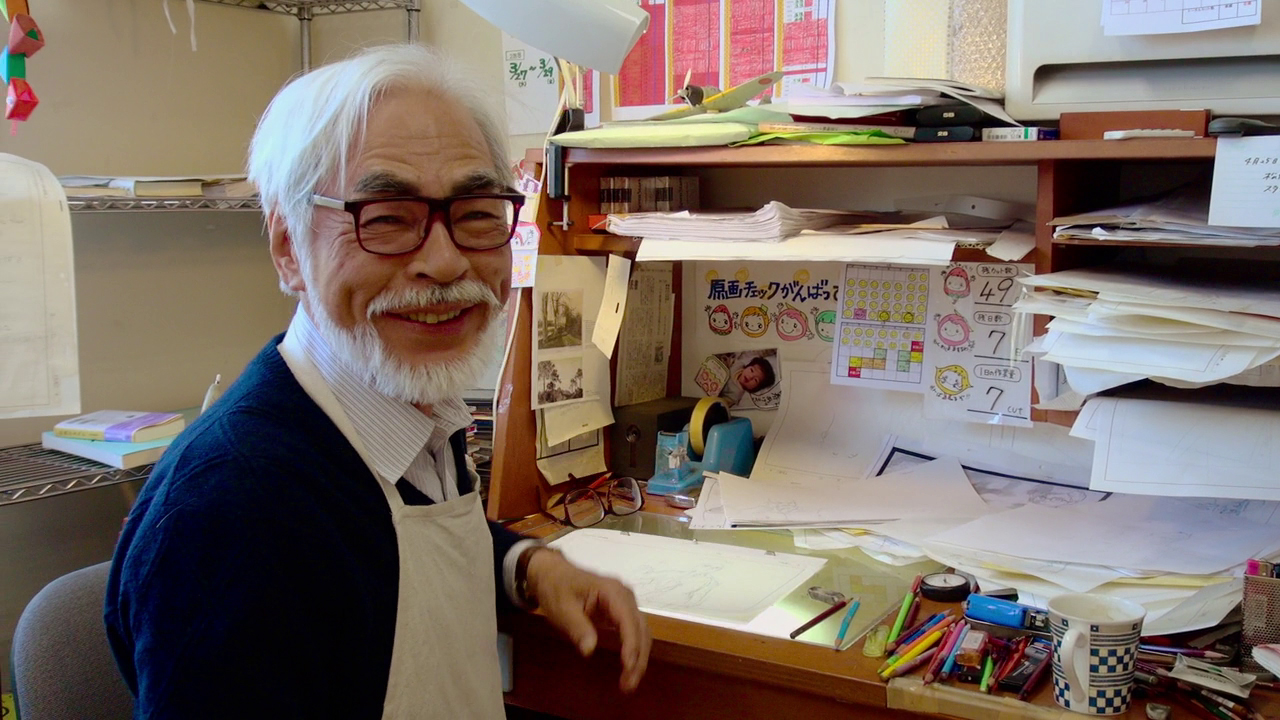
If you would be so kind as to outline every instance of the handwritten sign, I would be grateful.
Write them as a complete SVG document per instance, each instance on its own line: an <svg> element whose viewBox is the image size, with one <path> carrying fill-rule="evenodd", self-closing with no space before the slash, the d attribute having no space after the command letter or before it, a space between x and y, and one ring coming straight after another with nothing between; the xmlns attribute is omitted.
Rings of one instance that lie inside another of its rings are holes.
<svg viewBox="0 0 1280 720"><path fill-rule="evenodd" d="M1280 227L1280 135L1236 138L1218 138L1208 222L1212 225L1273 228Z"/></svg>
<svg viewBox="0 0 1280 720"><path fill-rule="evenodd" d="M503 53L502 57L503 81L509 133L513 135L532 134L545 135L551 127L559 102L559 79L554 57L503 33Z"/></svg>

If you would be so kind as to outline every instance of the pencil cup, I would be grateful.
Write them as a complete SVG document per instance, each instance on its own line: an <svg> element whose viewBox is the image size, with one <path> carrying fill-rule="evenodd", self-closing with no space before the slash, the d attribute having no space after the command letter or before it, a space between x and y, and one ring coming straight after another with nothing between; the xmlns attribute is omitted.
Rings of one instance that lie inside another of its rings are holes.
<svg viewBox="0 0 1280 720"><path fill-rule="evenodd" d="M1137 653L1145 609L1129 601L1088 593L1063 594L1049 601L1048 608L1053 640L1052 668L1055 699L1059 705L1074 712L1092 715L1118 715L1127 711L1133 687Z"/></svg>

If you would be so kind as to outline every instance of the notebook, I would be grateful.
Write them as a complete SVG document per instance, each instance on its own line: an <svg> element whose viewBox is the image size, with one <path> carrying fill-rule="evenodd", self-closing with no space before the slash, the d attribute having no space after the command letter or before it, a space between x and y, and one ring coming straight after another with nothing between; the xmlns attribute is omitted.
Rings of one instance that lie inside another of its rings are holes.
<svg viewBox="0 0 1280 720"><path fill-rule="evenodd" d="M128 469L152 463L159 459L174 438L168 437L140 443L110 442L61 437L51 432L43 432L42 437L42 447L55 450L100 462L121 469Z"/></svg>

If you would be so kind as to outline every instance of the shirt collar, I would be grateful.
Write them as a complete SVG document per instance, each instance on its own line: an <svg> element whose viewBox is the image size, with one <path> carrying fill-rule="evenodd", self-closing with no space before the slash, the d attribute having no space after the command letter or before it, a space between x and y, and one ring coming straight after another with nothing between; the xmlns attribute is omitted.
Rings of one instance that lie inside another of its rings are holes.
<svg viewBox="0 0 1280 720"><path fill-rule="evenodd" d="M304 353L315 365L325 383L330 387L367 452L373 470L384 480L394 484L403 476L415 458L426 448L435 454L442 448L453 433L470 425L472 421L469 409L460 397L449 398L433 404L431 416L426 415L409 403L380 393L351 371L325 340L300 304L291 323L290 332L296 334Z"/></svg>

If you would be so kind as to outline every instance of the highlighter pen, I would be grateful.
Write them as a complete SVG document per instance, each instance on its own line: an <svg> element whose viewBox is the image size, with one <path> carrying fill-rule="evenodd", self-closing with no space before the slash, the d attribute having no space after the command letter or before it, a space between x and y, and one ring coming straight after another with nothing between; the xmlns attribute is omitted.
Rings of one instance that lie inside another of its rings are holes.
<svg viewBox="0 0 1280 720"><path fill-rule="evenodd" d="M944 663L939 676L939 680L947 680L950 676L954 667L957 653L963 641L969 630L969 625L963 622L958 625L959 629L956 639Z"/></svg>
<svg viewBox="0 0 1280 720"><path fill-rule="evenodd" d="M989 652L985 660L982 676L979 689L981 693L985 693L989 692L994 666L993 652Z"/></svg>
<svg viewBox="0 0 1280 720"><path fill-rule="evenodd" d="M860 606L860 598L855 597L849 606L849 608L842 621L836 638L833 646L835 650L840 650L852 620Z"/></svg>
<svg viewBox="0 0 1280 720"><path fill-rule="evenodd" d="M842 599L790 633L789 637L793 639L812 628L840 610L850 602L846 599Z"/></svg>
<svg viewBox="0 0 1280 720"><path fill-rule="evenodd" d="M900 609L889 634L888 641L892 642L896 641L900 632L902 631L906 616L911 604L915 597L912 592L907 592L904 596Z"/></svg>

